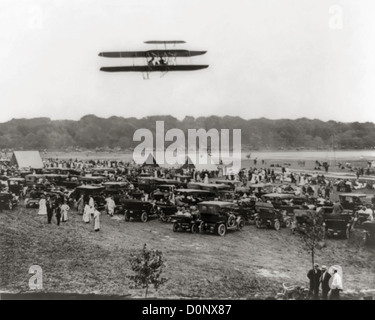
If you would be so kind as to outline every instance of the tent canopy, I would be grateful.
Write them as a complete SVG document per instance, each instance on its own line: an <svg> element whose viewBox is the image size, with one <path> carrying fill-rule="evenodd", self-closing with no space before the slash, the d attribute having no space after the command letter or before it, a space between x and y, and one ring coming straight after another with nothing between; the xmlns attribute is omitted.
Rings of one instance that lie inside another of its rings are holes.
<svg viewBox="0 0 375 320"><path fill-rule="evenodd" d="M181 169L189 168L193 168L197 171L218 171L218 165L214 163L214 162L208 154L203 155L201 154L196 154L195 157L187 156L186 157L185 163L182 165Z"/></svg>
<svg viewBox="0 0 375 320"><path fill-rule="evenodd" d="M145 162L142 164L142 168L144 166L159 167L159 165L156 161L152 154L150 153L147 158Z"/></svg>
<svg viewBox="0 0 375 320"><path fill-rule="evenodd" d="M39 151L14 151L10 162L10 165L14 165L18 166L19 169L24 168L41 169L44 167Z"/></svg>

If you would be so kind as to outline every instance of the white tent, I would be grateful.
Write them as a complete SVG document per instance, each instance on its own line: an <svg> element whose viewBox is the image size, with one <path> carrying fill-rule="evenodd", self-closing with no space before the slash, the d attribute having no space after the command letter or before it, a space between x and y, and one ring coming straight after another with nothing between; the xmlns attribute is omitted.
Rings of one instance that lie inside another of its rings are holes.
<svg viewBox="0 0 375 320"><path fill-rule="evenodd" d="M42 169L44 166L39 151L14 151L11 160L10 165L15 165L19 167L17 168L21 168Z"/></svg>
<svg viewBox="0 0 375 320"><path fill-rule="evenodd" d="M186 156L185 164L180 168L193 168L197 171L218 171L218 164L215 163L208 154L198 154L198 153L194 156Z"/></svg>

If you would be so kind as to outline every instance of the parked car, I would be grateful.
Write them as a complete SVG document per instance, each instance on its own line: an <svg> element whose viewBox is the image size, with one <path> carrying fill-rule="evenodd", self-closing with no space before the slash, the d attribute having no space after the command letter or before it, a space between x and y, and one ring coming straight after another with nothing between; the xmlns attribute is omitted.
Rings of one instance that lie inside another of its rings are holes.
<svg viewBox="0 0 375 320"><path fill-rule="evenodd" d="M261 228L264 226L270 228L274 228L275 230L279 230L283 222L284 218L281 212L274 207L272 203L258 202L255 205L255 210L256 214L255 219L255 224L257 228ZM285 225L287 225L286 221L285 220Z"/></svg>
<svg viewBox="0 0 375 320"><path fill-rule="evenodd" d="M143 222L147 222L149 220L149 216L156 214L153 207L153 204L147 201L143 201L135 199L124 199L121 204L124 210L124 215L125 221L129 221L132 219L138 219Z"/></svg>
<svg viewBox="0 0 375 320"><path fill-rule="evenodd" d="M179 230L190 231L193 233L198 233L199 231L199 226L201 222L199 214L195 213L190 213L192 214L176 214L171 216L171 217L173 224L173 231L176 232Z"/></svg>
<svg viewBox="0 0 375 320"><path fill-rule="evenodd" d="M77 201L80 197L82 195L84 196L84 200L88 202L89 201L89 197L92 196L96 205L99 210L101 210L105 208L106 203L104 195L104 186L86 185L82 185L77 187L76 187L74 191L70 194L70 199L73 200Z"/></svg>
<svg viewBox="0 0 375 320"><path fill-rule="evenodd" d="M323 224L326 236L329 237L333 236L342 237L346 239L350 238L350 233L354 222L354 218L352 212L346 210L340 214L334 214L330 213L328 214L324 214L323 219Z"/></svg>
<svg viewBox="0 0 375 320"><path fill-rule="evenodd" d="M193 205L195 205L200 202L204 201L208 201L215 200L217 197L216 193L210 191L198 189L177 189L176 192L176 205L180 205L179 202L188 206Z"/></svg>
<svg viewBox="0 0 375 320"><path fill-rule="evenodd" d="M374 245L375 243L375 221L365 221L362 226L363 226L364 232L363 241L365 245Z"/></svg>
<svg viewBox="0 0 375 320"><path fill-rule="evenodd" d="M339 199L340 203L343 207L345 210L349 210L353 212L354 213L359 210L364 206L366 205L366 194L365 194L344 193L339 195Z"/></svg>
<svg viewBox="0 0 375 320"><path fill-rule="evenodd" d="M0 192L0 208L2 209L6 209L11 210L16 206L18 205L18 197L13 194L9 192Z"/></svg>
<svg viewBox="0 0 375 320"><path fill-rule="evenodd" d="M220 236L224 236L228 230L240 230L244 227L245 223L244 218L236 213L234 203L230 202L212 201L204 201L197 204L199 210L201 223L199 228L201 233L207 232L207 231L218 234Z"/></svg>

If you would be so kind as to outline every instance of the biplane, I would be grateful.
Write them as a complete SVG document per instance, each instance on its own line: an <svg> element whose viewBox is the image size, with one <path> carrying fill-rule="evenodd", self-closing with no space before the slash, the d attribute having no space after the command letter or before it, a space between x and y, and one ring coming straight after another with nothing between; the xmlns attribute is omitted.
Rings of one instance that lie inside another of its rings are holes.
<svg viewBox="0 0 375 320"><path fill-rule="evenodd" d="M182 64L177 64L177 58L188 58L205 54L207 51L192 51L180 49L167 49L167 45L172 44L179 44L186 43L185 41L175 40L170 41L146 41L143 43L158 45L163 44L165 49L158 49L142 51L131 51L109 52L100 52L98 56L109 58L142 58L146 60L146 65L117 66L103 67L99 70L107 72L142 72L146 73L155 72L184 71L191 71L203 69L208 67L208 65Z"/></svg>

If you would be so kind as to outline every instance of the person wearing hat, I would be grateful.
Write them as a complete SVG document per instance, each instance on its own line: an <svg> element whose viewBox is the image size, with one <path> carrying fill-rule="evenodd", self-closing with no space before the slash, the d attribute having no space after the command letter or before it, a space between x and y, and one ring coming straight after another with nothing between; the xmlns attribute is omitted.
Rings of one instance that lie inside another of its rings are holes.
<svg viewBox="0 0 375 320"><path fill-rule="evenodd" d="M321 268L321 276L320 280L322 292L322 299L324 300L328 300L328 294L330 290L329 281L331 277L331 276L328 271L326 266L324 264Z"/></svg>
<svg viewBox="0 0 375 320"><path fill-rule="evenodd" d="M47 215L47 211L46 200L45 195L41 195L41 198L39 202L39 208L38 215Z"/></svg>
<svg viewBox="0 0 375 320"><path fill-rule="evenodd" d="M307 277L309 278L310 282L310 296L311 294L314 300L318 300L319 298L319 289L320 285L321 271L319 268L319 264L315 263L313 269L309 270L308 274L307 272Z"/></svg>
<svg viewBox="0 0 375 320"><path fill-rule="evenodd" d="M339 273L338 272L337 268L333 268L333 273L332 277L331 290L330 300L340 300L340 291L343 290L342 281L342 279Z"/></svg>

